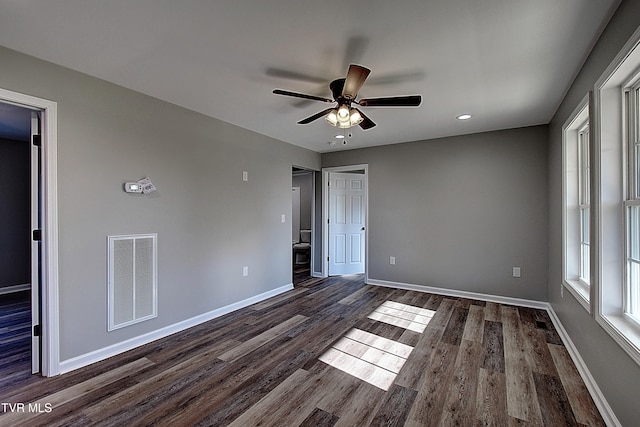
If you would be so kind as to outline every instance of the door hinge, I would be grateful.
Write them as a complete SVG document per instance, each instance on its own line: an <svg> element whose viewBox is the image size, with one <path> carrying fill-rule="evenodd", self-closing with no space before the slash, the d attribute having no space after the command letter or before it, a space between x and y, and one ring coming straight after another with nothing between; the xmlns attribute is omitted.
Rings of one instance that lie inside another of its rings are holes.
<svg viewBox="0 0 640 427"><path fill-rule="evenodd" d="M32 135L32 144L35 146L40 147L41 145L41 135Z"/></svg>
<svg viewBox="0 0 640 427"><path fill-rule="evenodd" d="M41 241L42 239L42 231L39 229L34 229L32 233L32 239L35 241Z"/></svg>
<svg viewBox="0 0 640 427"><path fill-rule="evenodd" d="M41 326L38 324L33 326L33 336L41 336Z"/></svg>
<svg viewBox="0 0 640 427"><path fill-rule="evenodd" d="M329 257L327 257L327 262L329 262Z"/></svg>

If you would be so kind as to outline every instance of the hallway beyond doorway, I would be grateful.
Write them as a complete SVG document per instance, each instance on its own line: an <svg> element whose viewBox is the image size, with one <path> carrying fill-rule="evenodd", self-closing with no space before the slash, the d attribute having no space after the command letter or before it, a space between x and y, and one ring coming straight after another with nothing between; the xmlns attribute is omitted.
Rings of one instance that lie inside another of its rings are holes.
<svg viewBox="0 0 640 427"><path fill-rule="evenodd" d="M22 383L31 376L31 304L29 291L22 291L8 294L0 295L0 323L2 327L0 331L0 390L15 383Z"/></svg>

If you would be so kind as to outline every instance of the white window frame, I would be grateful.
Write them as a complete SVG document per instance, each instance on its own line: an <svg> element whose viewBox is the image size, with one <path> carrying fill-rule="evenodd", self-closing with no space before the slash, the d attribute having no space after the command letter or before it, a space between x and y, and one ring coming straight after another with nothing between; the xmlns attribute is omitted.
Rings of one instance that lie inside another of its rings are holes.
<svg viewBox="0 0 640 427"><path fill-rule="evenodd" d="M640 77L640 29L639 27L596 83L594 89L592 127L591 137L593 142L592 161L593 165L592 210L594 228L591 237L592 250L594 255L592 288L595 288L594 297L595 319L603 328L639 366L640 364L640 324L633 320L626 313L626 296L627 209L630 183L628 177L628 130L625 124L625 89L635 85Z"/></svg>
<svg viewBox="0 0 640 427"><path fill-rule="evenodd" d="M635 250L631 239L633 235L640 235L640 220L636 215L636 221L632 221L632 210L640 210L640 83L640 72L638 72L626 86L624 90L624 108L626 151L628 160L627 169L627 197L624 202L625 220L625 287L623 295L624 313L633 322L640 326L640 306L638 295L640 291L640 241L636 240ZM635 278L635 284L631 283L633 275ZM635 275L631 273L632 269L636 271Z"/></svg>
<svg viewBox="0 0 640 427"><path fill-rule="evenodd" d="M589 117L590 109L590 95L587 94L572 113L563 126L563 237L562 247L563 251L563 281L562 285L590 314L591 310L590 268L591 252L590 247L585 255L583 242L585 233L590 231L590 224L584 224L582 215L585 209L590 209L590 180L587 176L590 168L585 168L582 155L585 150L581 149L583 135L590 135Z"/></svg>
<svg viewBox="0 0 640 427"><path fill-rule="evenodd" d="M578 130L578 163L579 185L580 236L580 253L579 280L588 287L590 283L590 227L590 189L591 185L590 148L590 133L588 121Z"/></svg>

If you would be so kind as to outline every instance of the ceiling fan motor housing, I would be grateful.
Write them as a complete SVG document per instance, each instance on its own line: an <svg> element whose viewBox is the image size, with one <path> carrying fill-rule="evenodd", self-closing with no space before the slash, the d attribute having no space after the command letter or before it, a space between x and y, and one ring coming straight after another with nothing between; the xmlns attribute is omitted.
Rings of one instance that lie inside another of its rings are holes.
<svg viewBox="0 0 640 427"><path fill-rule="evenodd" d="M350 100L342 96L344 85L346 78L338 78L340 79L333 80L330 84L330 89L332 92L334 100L340 104L350 103Z"/></svg>

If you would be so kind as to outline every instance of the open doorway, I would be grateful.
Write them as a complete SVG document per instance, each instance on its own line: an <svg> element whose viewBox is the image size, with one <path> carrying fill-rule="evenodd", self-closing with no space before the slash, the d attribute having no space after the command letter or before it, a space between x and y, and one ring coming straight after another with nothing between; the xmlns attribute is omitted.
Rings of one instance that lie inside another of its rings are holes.
<svg viewBox="0 0 640 427"><path fill-rule="evenodd" d="M33 260L31 232L33 220L37 221L39 209L39 194L37 179L39 173L38 158L32 159L31 135L33 125L38 126L37 113L27 108L7 103L0 103L0 314L0 385L21 379L39 371L39 348L32 352L32 319L39 309L38 305L31 302L40 300L36 283L34 288L33 273L39 271L39 259ZM32 182L35 175L36 185L32 189ZM38 352L37 359L32 358L34 352ZM36 122L32 123L32 115L35 115Z"/></svg>
<svg viewBox="0 0 640 427"><path fill-rule="evenodd" d="M313 249L314 209L315 185L314 172L310 170L296 167L292 167L292 243L292 277L294 286L303 283L312 278L313 264Z"/></svg>
<svg viewBox="0 0 640 427"><path fill-rule="evenodd" d="M59 374L58 270L57 185L57 104L52 101L0 88L0 104L4 111L0 118L5 132L22 126L21 132L28 135L26 141L22 137L17 140L28 147L27 166L21 165L21 172L12 172L12 178L7 180L11 185L22 188L21 193L25 192L23 186L26 185L29 203L28 214L28 227L17 234L23 243L28 242L29 254L29 276L18 279L19 283L5 285L1 295L14 295L27 291L29 299L27 303L28 315L24 316L26 326L22 327L29 340L28 375L39 372L45 376L54 376ZM7 111L16 111L25 115L23 120L28 123L18 126ZM0 251L13 250L15 243L2 237L4 244L10 243ZM6 218L0 218L0 229L9 228L10 220ZM11 362L4 348L0 352L0 359ZM27 174L18 183L13 174ZM4 137L10 140L16 141L16 137ZM4 200L0 205L5 205Z"/></svg>

